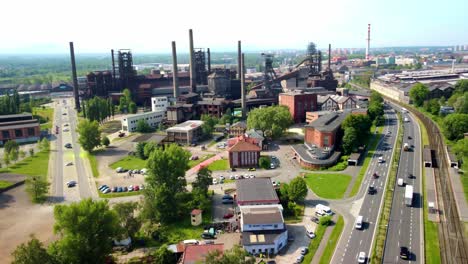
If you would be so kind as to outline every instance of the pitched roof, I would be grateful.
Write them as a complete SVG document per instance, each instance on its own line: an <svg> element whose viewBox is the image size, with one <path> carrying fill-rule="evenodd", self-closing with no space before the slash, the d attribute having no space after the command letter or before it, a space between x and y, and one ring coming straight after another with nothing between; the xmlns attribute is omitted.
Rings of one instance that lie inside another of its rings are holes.
<svg viewBox="0 0 468 264"><path fill-rule="evenodd" d="M237 200L239 204L251 202L279 203L279 199L274 189L270 178L255 178L251 179L246 179L236 180Z"/></svg>
<svg viewBox="0 0 468 264"><path fill-rule="evenodd" d="M323 132L328 132L335 131L341 124L345 118L349 113L350 112L342 112L344 113L336 112L332 112L334 113L327 114L320 117L309 124L305 126L308 127L312 127L317 130Z"/></svg>
<svg viewBox="0 0 468 264"><path fill-rule="evenodd" d="M230 127L239 127L245 129L247 128L247 124L245 122L241 121L235 123Z"/></svg>
<svg viewBox="0 0 468 264"><path fill-rule="evenodd" d="M211 244L206 245L190 245L186 246L182 259L182 263L185 264L194 264L198 262L203 261L205 257L209 252L219 250L217 251L223 252L224 248L223 244Z"/></svg>
<svg viewBox="0 0 468 264"><path fill-rule="evenodd" d="M244 224L272 224L283 223L283 219L282 214L280 210L277 206L271 206L273 207L247 208L241 209L243 221Z"/></svg>
<svg viewBox="0 0 468 264"><path fill-rule="evenodd" d="M252 151L261 151L261 148L258 146L252 143L245 141L239 141L231 147L228 151L231 152Z"/></svg>

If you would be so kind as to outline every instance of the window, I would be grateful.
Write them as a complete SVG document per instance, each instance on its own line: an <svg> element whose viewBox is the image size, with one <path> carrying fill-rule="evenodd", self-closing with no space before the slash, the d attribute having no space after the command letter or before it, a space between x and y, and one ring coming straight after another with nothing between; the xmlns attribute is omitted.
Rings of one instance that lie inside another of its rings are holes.
<svg viewBox="0 0 468 264"><path fill-rule="evenodd" d="M15 137L22 137L23 135L23 133L21 129L15 129Z"/></svg>
<svg viewBox="0 0 468 264"><path fill-rule="evenodd" d="M6 139L10 138L10 134L9 131L2 131L2 136L5 140Z"/></svg>
<svg viewBox="0 0 468 264"><path fill-rule="evenodd" d="M30 136L34 136L35 135L35 131L34 128L28 128L28 135Z"/></svg>

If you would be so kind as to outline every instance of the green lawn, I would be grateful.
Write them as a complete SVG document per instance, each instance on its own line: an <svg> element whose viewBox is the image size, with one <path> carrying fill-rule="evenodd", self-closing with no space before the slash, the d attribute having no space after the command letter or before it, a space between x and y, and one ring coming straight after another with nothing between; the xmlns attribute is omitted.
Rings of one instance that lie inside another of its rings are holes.
<svg viewBox="0 0 468 264"><path fill-rule="evenodd" d="M8 181L0 180L0 189L4 189L12 185L14 183L12 183Z"/></svg>
<svg viewBox="0 0 468 264"><path fill-rule="evenodd" d="M142 191L124 192L119 192L115 193L111 192L111 193L104 194L98 190L99 197L102 198L111 198L122 197L138 195L143 194Z"/></svg>
<svg viewBox="0 0 468 264"><path fill-rule="evenodd" d="M341 199L346 191L347 188L352 178L351 176L344 174L334 174L336 173L319 174L311 173L306 175L305 180L308 186L314 193L320 197L328 199Z"/></svg>
<svg viewBox="0 0 468 264"><path fill-rule="evenodd" d="M338 241L340 237L344 227L344 221L342 216L339 216L339 217L336 224L333 228L333 230L327 243L327 245L323 253L319 262L321 264L326 264L330 263L332 257Z"/></svg>
<svg viewBox="0 0 468 264"><path fill-rule="evenodd" d="M119 167L121 167L125 169L141 169L146 168L146 165L147 161L134 156L129 156L125 157L120 160L109 165L110 168L115 169Z"/></svg>
<svg viewBox="0 0 468 264"><path fill-rule="evenodd" d="M383 126L377 127L378 132L377 134L373 133L370 135L372 135L368 143L370 142L369 147L362 166L357 177L352 189L349 195L349 197L356 195L360 188L363 179L369 165L378 143L380 138L382 134L383 127L381 127ZM372 126L371 131L373 132L376 130Z"/></svg>
<svg viewBox="0 0 468 264"><path fill-rule="evenodd" d="M10 164L9 168L1 168L0 173L15 173L24 175L35 176L42 176L47 177L49 160L49 152L42 151L35 154L34 157L28 157L19 162L15 164ZM5 166L4 164L1 165Z"/></svg>
<svg viewBox="0 0 468 264"><path fill-rule="evenodd" d="M192 168L204 161L216 155L214 154L207 154L202 156L197 160L190 160L189 163L189 167Z"/></svg>
<svg viewBox="0 0 468 264"><path fill-rule="evenodd" d="M98 167L97 162L95 155L91 153L87 153L86 156L88 158L92 171L93 177L97 178L98 176L99 178L99 171L97 167Z"/></svg>
<svg viewBox="0 0 468 264"><path fill-rule="evenodd" d="M54 109L53 108L45 107L46 108L39 107L35 107L33 110L34 114L40 116L46 120L50 120L48 122L40 124L40 128L43 129L51 129L52 127L52 123L54 119L53 117L54 111Z"/></svg>
<svg viewBox="0 0 468 264"><path fill-rule="evenodd" d="M227 170L229 169L229 165L228 160L224 159L220 159L222 160L217 160L213 162L209 165L208 164L208 169L212 171L218 171Z"/></svg>
<svg viewBox="0 0 468 264"><path fill-rule="evenodd" d="M314 256L319 246L324 234L327 227L322 225L318 225L316 231L316 236L313 240L312 238L311 241L308 247L308 252L305 256L303 262L304 263L311 263Z"/></svg>

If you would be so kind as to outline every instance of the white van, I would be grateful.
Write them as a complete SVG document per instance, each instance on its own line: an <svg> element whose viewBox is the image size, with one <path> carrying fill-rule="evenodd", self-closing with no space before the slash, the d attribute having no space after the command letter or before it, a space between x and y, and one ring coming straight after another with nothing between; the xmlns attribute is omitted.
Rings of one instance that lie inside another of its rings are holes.
<svg viewBox="0 0 468 264"><path fill-rule="evenodd" d="M313 223L307 223L305 226L307 236L312 239L315 238L316 234L315 235L317 224L312 222Z"/></svg>
<svg viewBox="0 0 468 264"><path fill-rule="evenodd" d="M397 182L398 186L404 186L404 183L403 178L398 178Z"/></svg>
<svg viewBox="0 0 468 264"><path fill-rule="evenodd" d="M384 162L383 157L379 157L378 159L378 163L383 163Z"/></svg>
<svg viewBox="0 0 468 264"><path fill-rule="evenodd" d="M356 219L355 226L356 229L362 229L363 221L363 216L359 215Z"/></svg>
<svg viewBox="0 0 468 264"><path fill-rule="evenodd" d="M199 243L199 241L195 239L187 239L189 240L184 240L183 243L185 245L198 245Z"/></svg>
<svg viewBox="0 0 468 264"><path fill-rule="evenodd" d="M316 207L316 212L315 210L316 215L322 216L325 215L332 215L333 213L330 208L330 207L320 204L317 204Z"/></svg>

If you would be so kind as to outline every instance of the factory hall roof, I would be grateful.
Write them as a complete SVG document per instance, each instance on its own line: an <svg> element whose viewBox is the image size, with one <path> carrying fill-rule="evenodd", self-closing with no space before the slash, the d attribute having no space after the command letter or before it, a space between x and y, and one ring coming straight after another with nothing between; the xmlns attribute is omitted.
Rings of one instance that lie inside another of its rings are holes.
<svg viewBox="0 0 468 264"><path fill-rule="evenodd" d="M270 178L255 178L251 179L244 179L236 181L237 196L237 202L241 205L244 203L259 203L257 204L279 203L279 200L275 190L274 189Z"/></svg>
<svg viewBox="0 0 468 264"><path fill-rule="evenodd" d="M339 128L341 124L345 118L349 113L349 112L336 112L328 114L327 114L320 117L304 127L311 127L319 131L324 132L330 132L334 131Z"/></svg>
<svg viewBox="0 0 468 264"><path fill-rule="evenodd" d="M178 124L174 126L167 129L166 131L169 132L186 132L197 128L201 126L204 122L199 120L189 120L185 122L184 123Z"/></svg>
<svg viewBox="0 0 468 264"><path fill-rule="evenodd" d="M280 210L277 206L272 206L270 207L262 207L258 208L254 207L242 208L241 210L242 214L243 224L272 224L283 223L284 221L282 216L282 212Z"/></svg>

